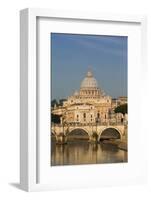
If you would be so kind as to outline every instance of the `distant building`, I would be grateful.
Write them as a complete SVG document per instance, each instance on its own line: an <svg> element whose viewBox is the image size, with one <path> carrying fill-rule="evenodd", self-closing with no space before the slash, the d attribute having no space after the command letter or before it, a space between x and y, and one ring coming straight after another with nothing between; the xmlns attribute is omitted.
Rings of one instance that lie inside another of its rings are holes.
<svg viewBox="0 0 151 200"><path fill-rule="evenodd" d="M125 96L120 96L122 97L118 97L117 101L117 105L127 104L127 97Z"/></svg>
<svg viewBox="0 0 151 200"><path fill-rule="evenodd" d="M120 121L123 116L121 115L123 114L116 114L114 113L114 109L119 103L123 103L125 99L119 98L121 99L113 99L109 96L104 94L104 93L99 87L97 81L93 76L92 72L88 71L85 78L83 80L81 84L79 92L77 91L65 101L63 102L63 106L56 106L52 109L52 113L55 114L62 115L62 121L66 123L102 123L107 122L113 118Z"/></svg>

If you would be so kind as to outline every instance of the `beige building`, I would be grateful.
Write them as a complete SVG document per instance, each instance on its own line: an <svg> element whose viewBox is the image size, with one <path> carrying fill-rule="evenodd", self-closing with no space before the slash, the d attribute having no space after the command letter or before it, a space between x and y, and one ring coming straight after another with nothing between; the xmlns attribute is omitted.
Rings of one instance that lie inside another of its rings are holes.
<svg viewBox="0 0 151 200"><path fill-rule="evenodd" d="M127 97L123 96L119 96L121 97L118 97L117 101L117 105L120 105L128 103L127 102Z"/></svg>
<svg viewBox="0 0 151 200"><path fill-rule="evenodd" d="M54 107L52 110L52 113L64 116L62 117L63 122L68 123L102 123L106 122L114 115L113 110L113 107L114 109L116 101L113 105L112 98L109 96L105 95L103 91L99 87L97 81L93 76L92 72L88 71L85 78L83 80L81 84L79 92L77 91L65 101L63 102L63 106ZM122 116L118 114L117 116L116 114L116 118L120 120Z"/></svg>

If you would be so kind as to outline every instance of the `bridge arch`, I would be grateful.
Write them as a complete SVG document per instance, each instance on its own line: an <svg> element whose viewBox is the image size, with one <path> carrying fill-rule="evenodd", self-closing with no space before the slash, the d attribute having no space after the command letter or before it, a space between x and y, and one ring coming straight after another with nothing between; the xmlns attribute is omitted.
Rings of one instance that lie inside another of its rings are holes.
<svg viewBox="0 0 151 200"><path fill-rule="evenodd" d="M122 134L120 130L118 128L114 127L106 127L102 130L100 131L102 132L100 132L98 140L100 141L102 139L121 139L122 138Z"/></svg>
<svg viewBox="0 0 151 200"><path fill-rule="evenodd" d="M80 127L79 129L79 127L75 127L75 128L69 130L69 131L66 136L67 136L67 140L68 140L73 137L75 137L76 140L76 138L79 139L84 139L89 140L89 132L85 129Z"/></svg>

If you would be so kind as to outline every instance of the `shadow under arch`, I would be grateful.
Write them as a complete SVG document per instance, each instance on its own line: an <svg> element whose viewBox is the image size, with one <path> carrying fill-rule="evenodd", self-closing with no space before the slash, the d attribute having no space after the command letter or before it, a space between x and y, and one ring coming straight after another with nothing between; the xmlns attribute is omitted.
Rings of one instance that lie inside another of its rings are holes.
<svg viewBox="0 0 151 200"><path fill-rule="evenodd" d="M120 131L115 128L111 127L107 128L105 128L101 133L99 137L99 142L100 140L109 139L121 139L121 135Z"/></svg>
<svg viewBox="0 0 151 200"><path fill-rule="evenodd" d="M89 135L87 131L81 128L76 128L72 130L65 136L67 137L67 141L74 141L79 140L84 141L85 140L89 140Z"/></svg>

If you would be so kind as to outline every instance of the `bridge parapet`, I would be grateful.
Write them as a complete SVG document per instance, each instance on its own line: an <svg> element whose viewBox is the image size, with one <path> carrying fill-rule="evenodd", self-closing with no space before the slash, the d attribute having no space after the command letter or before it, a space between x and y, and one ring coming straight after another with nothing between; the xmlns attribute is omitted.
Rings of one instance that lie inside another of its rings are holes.
<svg viewBox="0 0 151 200"><path fill-rule="evenodd" d="M89 140L93 140L94 136L93 138L94 134L96 137L96 134L99 142L102 133L107 129L114 129L119 132L120 136L120 138L122 141L125 136L126 128L127 126L123 124L118 124L114 125L113 123L103 124L98 124L88 123L84 125L84 124L77 123L75 124L66 124L62 125L60 124L56 124L51 127L51 131L56 137L56 139L61 136L65 137L67 141L67 139L68 135L73 131L79 129L80 131L80 129L84 131L88 134L89 138Z"/></svg>

